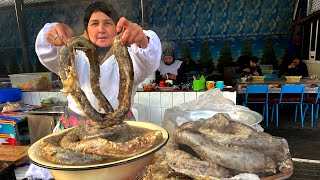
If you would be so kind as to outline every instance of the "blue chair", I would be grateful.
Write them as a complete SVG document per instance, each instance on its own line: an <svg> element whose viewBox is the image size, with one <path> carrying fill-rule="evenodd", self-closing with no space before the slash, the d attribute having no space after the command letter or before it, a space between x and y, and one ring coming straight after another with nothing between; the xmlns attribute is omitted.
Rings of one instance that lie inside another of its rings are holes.
<svg viewBox="0 0 320 180"><path fill-rule="evenodd" d="M276 109L276 127L278 127L278 107L280 103L280 105L289 104L294 104L296 105L295 112L295 123L297 119L297 114L298 106L300 106L301 122L302 127L304 126L304 122L303 107L302 109L303 104L303 100L305 85L301 85L296 84L292 85L283 85L281 88L280 98L274 98L270 101L269 102L273 104L272 109L272 115L271 119L273 119L274 109L275 107ZM288 97L288 95L295 95L297 94L299 95L295 96Z"/></svg>
<svg viewBox="0 0 320 180"><path fill-rule="evenodd" d="M249 104L262 104L263 106L263 116L266 122L266 126L268 127L268 98L269 86L267 85L248 85L246 88L245 101L244 99L243 105L246 106ZM258 93L259 95L260 93L261 97L256 97ZM250 94L251 94L252 94L251 97ZM253 98L252 95L254 96Z"/></svg>
<svg viewBox="0 0 320 180"><path fill-rule="evenodd" d="M264 74L266 80L267 79L274 79L278 78L278 75L276 74Z"/></svg>
<svg viewBox="0 0 320 180"><path fill-rule="evenodd" d="M316 112L316 120L318 117L319 106L320 100L320 84L318 84L318 92L316 96L314 97L310 97L304 98L303 102L306 106L304 113L304 118L306 114L306 112L308 109L309 105L311 105L311 127L313 127L314 121L314 105L317 105Z"/></svg>

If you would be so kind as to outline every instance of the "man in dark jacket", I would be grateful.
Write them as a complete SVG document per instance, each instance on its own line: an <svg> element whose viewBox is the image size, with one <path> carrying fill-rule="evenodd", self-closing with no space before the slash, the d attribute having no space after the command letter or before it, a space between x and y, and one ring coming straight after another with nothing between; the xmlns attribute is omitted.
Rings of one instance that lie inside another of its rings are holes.
<svg viewBox="0 0 320 180"><path fill-rule="evenodd" d="M257 65L259 61L259 58L255 56L251 56L253 57L250 57L250 64L246 67L244 67L243 71L243 75L242 75L243 77L247 75L256 76L263 76L262 71L260 67L260 66Z"/></svg>

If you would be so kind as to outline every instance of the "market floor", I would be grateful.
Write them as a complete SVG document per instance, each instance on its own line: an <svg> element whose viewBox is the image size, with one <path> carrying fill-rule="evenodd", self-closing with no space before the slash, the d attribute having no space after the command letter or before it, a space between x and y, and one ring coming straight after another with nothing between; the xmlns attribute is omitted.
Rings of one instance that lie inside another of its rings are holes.
<svg viewBox="0 0 320 180"><path fill-rule="evenodd" d="M275 121L271 122L269 120L269 127L265 127L265 123L264 121L260 123L263 128L265 132L275 136L279 136L285 138L288 142L291 154L293 158L297 158L315 160L320 160L320 118L314 121L314 127L311 128L311 117L308 112L305 118L304 127L301 127L301 120L299 115L295 124L294 119L294 113L293 109L285 109L280 111L279 112L279 126L276 128Z"/></svg>
<svg viewBox="0 0 320 180"><path fill-rule="evenodd" d="M279 125L277 128L275 120L272 123L270 119L268 128L265 125L265 121L263 121L259 124L264 128L264 131L272 135L282 137L286 139L289 145L291 155L292 155L294 166L294 170L292 176L288 179L297 180L316 180L320 179L320 118L314 120L314 125L311 129L311 119L310 112L308 110L305 118L304 127L301 126L301 120L299 114L296 123L294 121L294 108L290 107L279 110ZM269 119L271 118L271 112L269 115Z"/></svg>

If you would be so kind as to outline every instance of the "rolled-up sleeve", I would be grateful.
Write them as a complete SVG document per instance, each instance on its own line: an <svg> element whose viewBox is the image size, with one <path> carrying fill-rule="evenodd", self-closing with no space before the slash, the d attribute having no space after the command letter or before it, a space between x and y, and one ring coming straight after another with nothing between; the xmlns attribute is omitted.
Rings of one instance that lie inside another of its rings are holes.
<svg viewBox="0 0 320 180"><path fill-rule="evenodd" d="M146 78L155 72L159 67L160 62L162 53L161 42L159 38L155 32L150 30L144 30L145 35L149 38L149 42L147 47L145 48L141 48L135 44L131 45L131 49L133 58L133 62L135 78L135 84L139 84L141 82Z"/></svg>
<svg viewBox="0 0 320 180"><path fill-rule="evenodd" d="M43 65L51 71L57 74L58 72L58 63L57 59L60 46L54 46L48 42L45 36L46 36L46 33L57 23L47 23L40 31L36 39L35 46L35 50L39 60Z"/></svg>

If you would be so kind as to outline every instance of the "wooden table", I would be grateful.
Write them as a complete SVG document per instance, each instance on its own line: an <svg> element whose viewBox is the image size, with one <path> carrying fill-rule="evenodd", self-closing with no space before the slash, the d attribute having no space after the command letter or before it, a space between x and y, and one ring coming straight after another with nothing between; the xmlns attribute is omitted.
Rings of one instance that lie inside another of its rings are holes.
<svg viewBox="0 0 320 180"><path fill-rule="evenodd" d="M18 166L23 163L27 161L28 161L27 150L28 152L29 147L27 146L18 146L4 145L0 145L0 179L3 180L14 180L16 179L14 170L16 166Z"/></svg>
<svg viewBox="0 0 320 180"><path fill-rule="evenodd" d="M280 93L281 91L281 86L285 84L304 84L305 86L305 93L318 93L318 84L320 84L320 80L312 80L309 78L303 78L299 81L295 82L289 82L284 78L278 78L274 79L267 79L259 81L247 80L249 81L241 81L241 79L237 79L237 83L236 87L237 91L237 94L245 94L246 90L246 86L249 85L268 84L270 88L269 89L269 93Z"/></svg>
<svg viewBox="0 0 320 180"><path fill-rule="evenodd" d="M4 145L0 145L0 161L12 162L13 164L17 166L27 161L28 159L27 152L29 148L28 146L18 146Z"/></svg>

